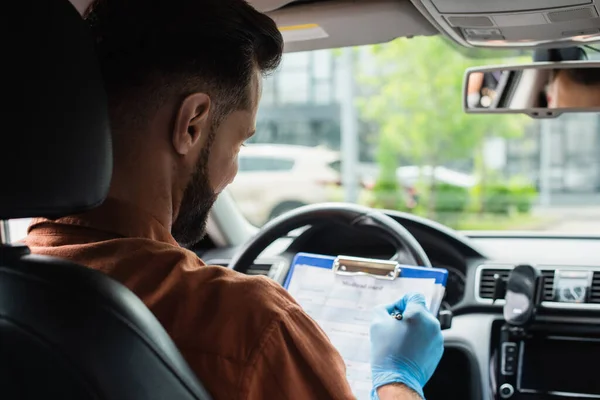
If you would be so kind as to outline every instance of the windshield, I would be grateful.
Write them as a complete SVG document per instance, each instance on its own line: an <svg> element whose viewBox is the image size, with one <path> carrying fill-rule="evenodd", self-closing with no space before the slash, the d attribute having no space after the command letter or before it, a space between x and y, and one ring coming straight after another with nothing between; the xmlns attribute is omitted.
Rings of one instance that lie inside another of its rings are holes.
<svg viewBox="0 0 600 400"><path fill-rule="evenodd" d="M348 201L383 209L398 210L429 218L458 230L521 230L584 234L596 234L600 229L600 120L597 114L572 114L549 120L536 120L520 115L466 115L462 109L462 87L465 68L478 65L531 62L531 54L500 58L490 51L478 58L467 57L441 37L421 37L413 39L400 39L381 45L286 54L279 70L264 80L256 134L240 152L240 171L229 190L244 215L257 226L287 211L306 204L335 201ZM482 105L492 102L496 93L483 90L478 97Z"/></svg>

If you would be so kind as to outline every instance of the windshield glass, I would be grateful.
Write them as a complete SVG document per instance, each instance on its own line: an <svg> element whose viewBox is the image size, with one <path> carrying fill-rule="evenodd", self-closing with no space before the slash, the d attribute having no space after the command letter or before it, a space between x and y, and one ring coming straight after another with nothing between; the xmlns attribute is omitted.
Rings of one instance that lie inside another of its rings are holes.
<svg viewBox="0 0 600 400"><path fill-rule="evenodd" d="M478 65L532 62L529 54L501 58L492 51L479 51L485 59L468 57L439 37L422 37L413 39L400 39L381 45L286 54L279 70L264 80L256 133L241 150L239 174L229 190L244 215L257 226L280 214L305 204L335 201L354 202L378 208L403 211L432 219L458 230L526 230L586 234L600 231L600 120L597 114L572 114L549 120L536 120L520 115L466 115L462 109L462 87L465 68ZM493 100L496 94L484 89L478 96L482 106Z"/></svg>

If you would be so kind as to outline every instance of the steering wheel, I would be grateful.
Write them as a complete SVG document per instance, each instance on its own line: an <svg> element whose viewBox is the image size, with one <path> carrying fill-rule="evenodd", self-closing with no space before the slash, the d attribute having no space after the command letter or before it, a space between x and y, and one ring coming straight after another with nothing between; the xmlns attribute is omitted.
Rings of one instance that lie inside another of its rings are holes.
<svg viewBox="0 0 600 400"><path fill-rule="evenodd" d="M301 207L284 214L270 221L250 240L238 252L230 262L229 268L242 273L246 273L258 256L273 242L293 230L310 225L315 226L331 223L336 223L369 231L389 241L397 251L391 260L397 259L402 250L407 251L408 255L408 260L411 264L428 267L432 266L430 261L420 244L400 223L383 213L363 206L347 203L322 203Z"/></svg>

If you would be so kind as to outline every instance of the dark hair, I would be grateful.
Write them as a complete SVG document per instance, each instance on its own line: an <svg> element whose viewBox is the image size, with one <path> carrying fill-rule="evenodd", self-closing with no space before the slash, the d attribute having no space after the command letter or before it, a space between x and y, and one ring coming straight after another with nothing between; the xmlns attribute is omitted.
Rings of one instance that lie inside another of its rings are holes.
<svg viewBox="0 0 600 400"><path fill-rule="evenodd" d="M570 61L587 60L587 55L585 50L580 47L566 47L568 48L548 49L539 49L535 50L533 58L534 62L553 62ZM553 81L559 73L565 74L569 80L582 85L594 85L600 83L600 68L567 68L563 69L552 69L551 72L550 81Z"/></svg>
<svg viewBox="0 0 600 400"><path fill-rule="evenodd" d="M600 68L568 68L564 69L553 69L551 73L550 81L552 81L556 78L558 74L564 74L571 81L577 83L581 85L590 86L600 84Z"/></svg>
<svg viewBox="0 0 600 400"><path fill-rule="evenodd" d="M587 59L587 55L584 49L580 47L574 46L576 47L556 48L544 48L535 50L533 56L533 62L553 62L568 61L583 60Z"/></svg>
<svg viewBox="0 0 600 400"><path fill-rule="evenodd" d="M283 39L273 20L264 14L257 11L244 0L96 0L85 15L96 40L99 59L109 97L113 129L143 123L168 98L175 96L185 97L195 92L204 92L210 96L213 104L212 117L217 125L229 113L249 106L249 88L251 80L257 70L264 74L273 71L280 64L283 48Z"/></svg>

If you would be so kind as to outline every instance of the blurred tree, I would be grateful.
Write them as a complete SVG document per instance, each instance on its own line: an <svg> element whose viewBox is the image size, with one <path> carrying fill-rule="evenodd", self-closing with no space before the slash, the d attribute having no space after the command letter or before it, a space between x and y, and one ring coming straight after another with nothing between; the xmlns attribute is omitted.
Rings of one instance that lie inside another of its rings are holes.
<svg viewBox="0 0 600 400"><path fill-rule="evenodd" d="M481 60L467 58L440 37L419 37L411 39L399 39L389 43L372 46L370 50L373 65L360 64L359 80L363 95L357 102L362 118L377 123L380 129L378 160L381 170L381 179L388 179L395 174L396 163L390 162L390 154L395 154L397 159L405 156L417 165L436 167L455 160L470 158L475 160L476 172L481 178L485 177L485 164L480 160L485 137L515 137L522 133L527 119L519 115L477 115L464 113L462 106L463 79L466 68L481 64ZM434 173L427 185L427 215L432 216L436 202ZM489 64L502 64L502 60L488 60Z"/></svg>

